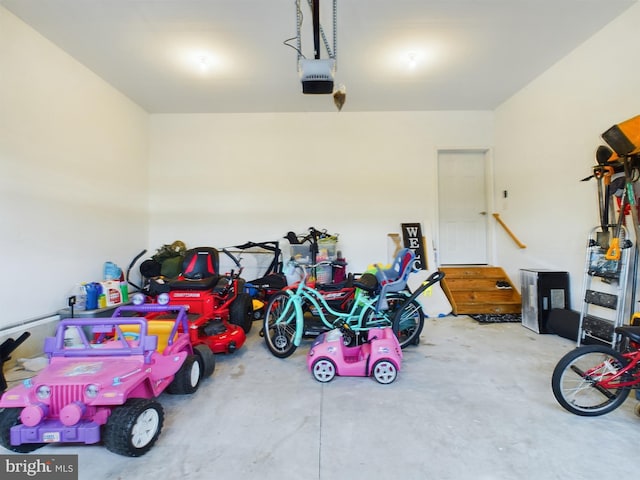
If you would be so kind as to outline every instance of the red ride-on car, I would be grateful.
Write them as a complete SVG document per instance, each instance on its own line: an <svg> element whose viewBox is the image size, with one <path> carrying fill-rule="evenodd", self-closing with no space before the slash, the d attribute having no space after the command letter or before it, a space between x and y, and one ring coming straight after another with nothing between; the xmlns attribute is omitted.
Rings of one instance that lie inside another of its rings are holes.
<svg viewBox="0 0 640 480"><path fill-rule="evenodd" d="M250 331L253 320L252 300L249 294L244 292L244 280L240 277L241 269L224 274L219 274L219 251L212 247L199 247L188 250L185 254L180 275L167 283L167 292L158 295L156 301L173 305L183 305L188 306L189 330L192 346L205 344L215 353L232 353L242 346L246 339L246 334ZM161 319L152 314L146 318Z"/></svg>

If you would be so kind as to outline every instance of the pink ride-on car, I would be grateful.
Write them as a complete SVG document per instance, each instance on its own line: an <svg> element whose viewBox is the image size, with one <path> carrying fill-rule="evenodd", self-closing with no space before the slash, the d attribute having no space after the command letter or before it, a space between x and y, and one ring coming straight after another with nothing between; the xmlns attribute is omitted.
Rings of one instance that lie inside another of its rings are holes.
<svg viewBox="0 0 640 480"><path fill-rule="evenodd" d="M60 320L55 337L45 339L44 351L49 355L49 364L36 376L6 391L0 400L0 445L13 452L28 453L48 443L76 443L95 444L101 442L112 452L131 457L141 456L154 445L162 428L164 416L163 408L156 399L163 391L179 394L190 394L196 391L203 376L200 359L193 350L189 339L186 307L166 307L159 305L119 307L110 318ZM120 312L142 315L172 308L178 311L175 322L161 321L151 322L140 316L121 317Z"/></svg>
<svg viewBox="0 0 640 480"><path fill-rule="evenodd" d="M314 342L307 356L307 366L316 380L325 383L331 381L336 375L343 376L373 376L379 383L388 384L393 382L401 368L403 354L397 338L390 327L373 328L368 331L368 340L364 344L351 347L346 346L343 336L343 331L339 328L320 334Z"/></svg>

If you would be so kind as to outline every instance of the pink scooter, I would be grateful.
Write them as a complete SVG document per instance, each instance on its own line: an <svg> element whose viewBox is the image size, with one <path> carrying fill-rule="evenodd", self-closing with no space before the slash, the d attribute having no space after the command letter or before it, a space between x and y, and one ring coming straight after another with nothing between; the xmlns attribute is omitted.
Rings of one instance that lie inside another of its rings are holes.
<svg viewBox="0 0 640 480"><path fill-rule="evenodd" d="M352 347L345 346L342 328L334 329L319 335L314 342L307 356L307 366L316 380L325 383L331 381L336 375L343 376L373 376L380 384L388 384L393 382L401 368L403 354L397 338L390 327L372 328L368 331L368 340L364 344Z"/></svg>

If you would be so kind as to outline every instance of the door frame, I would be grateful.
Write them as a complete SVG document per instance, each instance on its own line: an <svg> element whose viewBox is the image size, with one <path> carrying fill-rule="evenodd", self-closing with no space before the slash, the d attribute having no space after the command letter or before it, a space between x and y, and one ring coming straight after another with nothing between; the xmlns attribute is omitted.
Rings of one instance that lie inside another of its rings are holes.
<svg viewBox="0 0 640 480"><path fill-rule="evenodd" d="M485 195L485 203L487 211L486 220L486 253L487 265L495 265L495 224L491 221L494 208L493 190L494 186L493 177L493 160L492 149L489 147L436 147L436 189L435 201L436 205L435 212L436 219L434 227L436 231L435 236L435 257L437 266L441 265L439 256L440 236L440 210L439 206L440 180L439 161L441 153L466 153L470 152L484 155Z"/></svg>

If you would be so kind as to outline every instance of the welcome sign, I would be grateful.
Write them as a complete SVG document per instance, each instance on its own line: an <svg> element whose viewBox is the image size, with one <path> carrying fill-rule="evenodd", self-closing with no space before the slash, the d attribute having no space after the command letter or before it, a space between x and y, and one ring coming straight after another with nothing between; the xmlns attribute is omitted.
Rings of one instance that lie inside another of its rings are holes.
<svg viewBox="0 0 640 480"><path fill-rule="evenodd" d="M415 268L424 270L428 269L427 258L425 254L424 239L423 237L420 223L402 223L401 225L404 247L412 250L415 255Z"/></svg>

